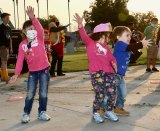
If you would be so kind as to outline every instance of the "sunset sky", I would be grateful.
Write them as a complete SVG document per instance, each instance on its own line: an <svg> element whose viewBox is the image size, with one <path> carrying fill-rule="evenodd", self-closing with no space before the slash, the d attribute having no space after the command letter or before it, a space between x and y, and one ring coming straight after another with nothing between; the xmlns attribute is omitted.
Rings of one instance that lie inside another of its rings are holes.
<svg viewBox="0 0 160 131"><path fill-rule="evenodd" d="M132 12L144 12L153 11L158 18L160 18L160 11L159 0L129 0L128 7L128 9ZM50 15L55 14L60 20L63 25L68 24L68 6L67 4L68 0L48 0L49 2L49 13ZM89 5L90 7L91 2L94 2L94 0L70 0L70 7L71 19L72 27L73 31L75 28L75 24L72 20L73 18L73 14L76 12L80 14L82 14L84 10L89 10ZM4 12L7 12L11 14L11 20L14 25L14 15L13 0L0 0L0 9L1 7ZM47 17L46 0L39 0L40 12L40 17L48 18ZM25 19L24 11L23 0L19 0L19 9L20 23L19 27L21 28L23 23ZM27 5L31 5L35 8L35 12L36 16L38 15L37 10L37 4L36 0L26 0L26 7Z"/></svg>

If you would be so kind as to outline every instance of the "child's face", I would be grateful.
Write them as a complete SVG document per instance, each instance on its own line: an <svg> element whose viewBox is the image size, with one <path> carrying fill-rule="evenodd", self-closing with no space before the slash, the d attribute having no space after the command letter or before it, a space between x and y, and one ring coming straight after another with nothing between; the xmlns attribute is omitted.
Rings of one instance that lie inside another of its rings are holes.
<svg viewBox="0 0 160 131"><path fill-rule="evenodd" d="M110 40L110 33L107 33L105 36L105 43L108 43Z"/></svg>
<svg viewBox="0 0 160 131"><path fill-rule="evenodd" d="M26 27L24 31L25 31L26 34L28 30L35 30L35 27L32 25L28 27Z"/></svg>
<svg viewBox="0 0 160 131"><path fill-rule="evenodd" d="M23 32L26 36L28 41L32 41L37 35L37 32L34 26L32 25L27 27L23 30Z"/></svg>
<svg viewBox="0 0 160 131"><path fill-rule="evenodd" d="M48 33L44 33L44 39L47 40L49 39L49 37Z"/></svg>
<svg viewBox="0 0 160 131"><path fill-rule="evenodd" d="M117 36L118 41L121 41L127 44L129 44L131 39L131 33L127 31L124 31L121 36Z"/></svg>

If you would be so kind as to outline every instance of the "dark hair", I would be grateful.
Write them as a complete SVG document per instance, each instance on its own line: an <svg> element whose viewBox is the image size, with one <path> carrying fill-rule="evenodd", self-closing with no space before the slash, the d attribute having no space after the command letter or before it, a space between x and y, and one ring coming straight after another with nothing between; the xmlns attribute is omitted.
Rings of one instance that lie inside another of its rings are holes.
<svg viewBox="0 0 160 131"><path fill-rule="evenodd" d="M122 35L124 31L130 32L131 34L131 31L128 27L124 26L116 26L113 30L113 41L116 41L117 37L117 36L121 36Z"/></svg>
<svg viewBox="0 0 160 131"><path fill-rule="evenodd" d="M10 16L10 14L8 13L2 13L1 15L1 19L5 18L6 16Z"/></svg>
<svg viewBox="0 0 160 131"><path fill-rule="evenodd" d="M30 20L28 20L24 22L22 29L26 29L28 27L32 25L32 21Z"/></svg>
<svg viewBox="0 0 160 131"><path fill-rule="evenodd" d="M153 18L152 17L151 22L155 21L158 22L158 19L156 18Z"/></svg>
<svg viewBox="0 0 160 131"><path fill-rule="evenodd" d="M135 24L133 22L129 22L128 25L129 26L133 26Z"/></svg>
<svg viewBox="0 0 160 131"><path fill-rule="evenodd" d="M109 32L97 32L99 33L94 33L90 35L90 38L96 41L98 41L103 35L107 36L107 35L111 33Z"/></svg>

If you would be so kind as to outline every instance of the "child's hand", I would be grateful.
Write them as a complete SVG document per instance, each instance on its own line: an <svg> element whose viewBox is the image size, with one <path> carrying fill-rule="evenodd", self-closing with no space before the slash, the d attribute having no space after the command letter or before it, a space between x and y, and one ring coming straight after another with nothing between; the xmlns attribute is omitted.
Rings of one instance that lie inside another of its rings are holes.
<svg viewBox="0 0 160 131"><path fill-rule="evenodd" d="M144 37L142 41L141 41L144 47L148 48L148 47L152 45L149 43L152 43L151 39L147 40L146 41L146 37Z"/></svg>
<svg viewBox="0 0 160 131"><path fill-rule="evenodd" d="M8 84L12 84L15 83L18 77L18 75L13 75L15 76L12 76L8 82Z"/></svg>
<svg viewBox="0 0 160 131"><path fill-rule="evenodd" d="M79 15L80 14L75 13L74 18L75 18L74 21L77 22L79 28L80 28L84 25L82 23L83 19L83 15L81 18Z"/></svg>
<svg viewBox="0 0 160 131"><path fill-rule="evenodd" d="M34 8L30 6L27 6L27 8L26 12L30 19L35 18L34 12Z"/></svg>
<svg viewBox="0 0 160 131"><path fill-rule="evenodd" d="M115 71L116 74L117 72L117 64L116 63L112 61L112 65Z"/></svg>

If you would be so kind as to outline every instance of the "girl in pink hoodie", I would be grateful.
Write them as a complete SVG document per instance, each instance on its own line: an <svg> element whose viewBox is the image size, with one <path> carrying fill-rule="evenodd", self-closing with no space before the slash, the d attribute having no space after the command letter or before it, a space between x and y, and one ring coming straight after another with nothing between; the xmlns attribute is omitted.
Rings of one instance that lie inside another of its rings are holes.
<svg viewBox="0 0 160 131"><path fill-rule="evenodd" d="M28 65L29 71L28 81L27 88L27 95L25 101L24 113L22 119L22 123L28 123L30 119L29 120L29 115L31 111L34 98L35 95L38 82L39 82L39 99L38 118L45 121L51 120L50 119L50 117L45 113L47 108L47 98L48 92L49 74L49 65L50 67L45 49L44 42L44 31L41 25L37 19L35 17L34 13L34 9L30 6L28 6L26 12L29 17L30 19L31 20L27 20L23 25L23 30L22 30L26 37L20 44L19 46L19 50L17 62L16 64L15 75L11 77L10 81L9 82L10 84L16 82L17 79L22 69L23 64L23 60L26 59Z"/></svg>
<svg viewBox="0 0 160 131"><path fill-rule="evenodd" d="M75 14L75 20L73 21L76 21L78 25L80 35L83 41L86 45L86 49L89 62L89 69L91 77L92 84L95 92L95 99L93 103L93 119L96 123L100 123L104 122L104 118L107 118L113 121L118 121L118 118L112 111L115 102L116 94L116 86L117 88L116 81L116 69L117 71L116 61L110 50L106 44L109 40L109 36L112 30L111 24L110 23L100 24L95 27L93 31L93 33L90 38L88 35L87 35L82 23L83 19L83 17L81 17L77 14ZM101 109L103 109L105 113L103 117L100 113Z"/></svg>

